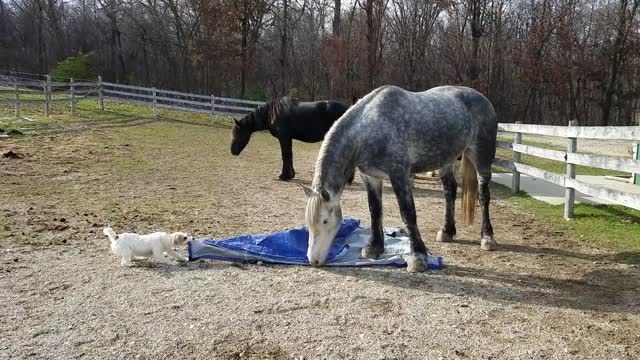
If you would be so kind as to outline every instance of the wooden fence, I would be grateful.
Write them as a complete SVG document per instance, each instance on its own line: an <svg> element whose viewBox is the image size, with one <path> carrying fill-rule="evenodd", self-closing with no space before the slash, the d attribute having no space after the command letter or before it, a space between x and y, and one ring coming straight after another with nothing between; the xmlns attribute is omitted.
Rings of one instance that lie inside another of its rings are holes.
<svg viewBox="0 0 640 360"><path fill-rule="evenodd" d="M611 201L640 211L640 195L591 184L576 179L575 165L581 165L598 168L633 173L640 173L640 161L628 158L605 156L577 153L577 139L626 140L636 141L640 139L640 127L636 126L604 127L581 127L572 122L567 126L557 126L517 124L498 124L499 131L514 133L514 143L498 142L496 147L513 150L513 161L496 158L493 164L513 171L512 188L514 192L520 191L520 174L524 174L565 187L565 199L564 218L569 219L574 216L575 191L594 197ZM546 149L522 144L522 133L567 138L567 151L562 151ZM567 170L565 175L557 174L527 165L521 163L521 154L525 154L566 163Z"/></svg>
<svg viewBox="0 0 640 360"><path fill-rule="evenodd" d="M68 82L53 82L49 75L43 81L12 78L8 76L0 76L0 94L11 94L13 99L0 99L0 103L15 103L15 117L20 117L21 103L42 103L45 116L49 116L49 105L53 102L69 102L73 114L75 110L75 105L78 101L92 99L97 100L101 111L105 110L104 99L108 100L138 104L152 107L155 116L160 109L167 109L191 112L235 116L241 116L254 110L256 106L264 104L264 102L253 101L189 93L105 82L99 76L96 82L76 82L72 79ZM28 100L20 97L25 95L31 95ZM39 99L34 99L32 95L37 95Z"/></svg>

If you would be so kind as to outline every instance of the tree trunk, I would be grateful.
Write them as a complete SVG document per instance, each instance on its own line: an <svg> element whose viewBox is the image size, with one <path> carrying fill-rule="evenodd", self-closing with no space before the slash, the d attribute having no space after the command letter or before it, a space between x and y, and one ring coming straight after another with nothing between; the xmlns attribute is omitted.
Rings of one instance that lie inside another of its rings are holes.
<svg viewBox="0 0 640 360"><path fill-rule="evenodd" d="M374 10L374 0L366 0L366 4L365 8L366 14L367 31L366 35L367 43L367 81L368 91L373 90L375 82L374 78L375 74L375 61L376 43L377 43L375 35L373 14Z"/></svg>
<svg viewBox="0 0 640 360"><path fill-rule="evenodd" d="M281 66L281 96L286 96L288 92L288 54L287 50L288 44L288 4L288 0L283 0L283 12L282 23L281 46L280 62Z"/></svg>
<svg viewBox="0 0 640 360"><path fill-rule="evenodd" d="M335 0L334 3L334 14L332 26L332 30L334 38L339 38L341 34L341 0Z"/></svg>
<svg viewBox="0 0 640 360"><path fill-rule="evenodd" d="M612 51L609 69L608 79L606 85L602 109L601 126L608 126L610 123L611 115L618 79L620 67L624 61L626 52L625 44L631 25L627 26L627 21L632 25L634 16L639 4L638 0L633 2L630 14L627 14L628 0L620 0L619 13L617 32ZM630 15L628 20L626 15Z"/></svg>
<svg viewBox="0 0 640 360"><path fill-rule="evenodd" d="M471 23L470 21L472 40L472 55L469 70L469 80L471 81L472 85L477 87L477 81L479 77L480 70L479 57L479 49L480 39L483 34L482 14L484 11L484 5L482 0L473 0L471 3Z"/></svg>
<svg viewBox="0 0 640 360"><path fill-rule="evenodd" d="M243 0L243 4L241 24L241 75L240 94L240 98L244 98L246 91L246 85L248 58L247 40L249 33L249 24L247 4L247 0Z"/></svg>

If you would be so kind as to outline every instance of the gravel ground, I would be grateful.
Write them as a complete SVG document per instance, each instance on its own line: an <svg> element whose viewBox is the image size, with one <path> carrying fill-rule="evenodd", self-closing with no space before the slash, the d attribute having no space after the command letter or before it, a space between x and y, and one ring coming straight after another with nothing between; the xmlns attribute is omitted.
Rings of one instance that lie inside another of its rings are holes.
<svg viewBox="0 0 640 360"><path fill-rule="evenodd" d="M297 184L276 181L280 168L278 142L266 134L256 134L243 154L236 158L228 154L228 129L168 122L120 124L116 127L97 126L80 131L0 142L0 358L93 358L332 359L474 359L553 358L634 359L640 351L640 271L637 266L617 262L614 255L566 236L498 198L492 202L493 222L500 249L494 253L479 250L479 224L460 227L456 242L443 244L433 241L443 218L444 202L438 181L426 179L417 181L415 193L420 229L432 252L445 258L446 270L412 274L396 268L318 269L297 266L241 265L202 260L174 268L145 261L132 268L121 267L100 230L108 224L119 231L179 230L215 238L293 228L303 223L304 196ZM343 214L369 221L365 192L358 180L343 195ZM319 145L294 144L297 179L309 184ZM385 187L385 225L402 225L389 185ZM11 149L19 158L1 157Z"/></svg>

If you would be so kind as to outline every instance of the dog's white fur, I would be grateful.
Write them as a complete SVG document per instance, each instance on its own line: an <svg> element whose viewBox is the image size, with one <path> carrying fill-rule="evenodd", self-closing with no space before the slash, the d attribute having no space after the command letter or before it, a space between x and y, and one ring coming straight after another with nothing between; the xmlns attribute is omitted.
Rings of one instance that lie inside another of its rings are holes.
<svg viewBox="0 0 640 360"><path fill-rule="evenodd" d="M155 258L156 260L169 265L177 265L176 262L168 258L165 254L179 261L186 261L188 260L173 249L173 246L180 246L193 238L184 233L180 232L173 233L159 232L144 235L140 235L132 233L121 233L117 235L111 228L104 228L103 233L111 240L111 249L114 254L122 257L121 264L125 266L131 266L133 258Z"/></svg>

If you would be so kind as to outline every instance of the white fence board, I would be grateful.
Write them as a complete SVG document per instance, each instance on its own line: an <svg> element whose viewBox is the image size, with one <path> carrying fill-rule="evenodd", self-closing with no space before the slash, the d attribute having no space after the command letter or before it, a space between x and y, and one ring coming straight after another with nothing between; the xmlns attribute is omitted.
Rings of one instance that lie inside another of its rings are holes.
<svg viewBox="0 0 640 360"><path fill-rule="evenodd" d="M509 142L496 141L496 147L499 148L501 148L509 150L513 149L513 143Z"/></svg>
<svg viewBox="0 0 640 360"><path fill-rule="evenodd" d="M20 94L24 94L41 95L45 93L41 90L18 90L17 93ZM0 94L14 94L17 92L14 90L0 90Z"/></svg>
<svg viewBox="0 0 640 360"><path fill-rule="evenodd" d="M224 109L233 110L238 110L247 112L251 112L255 110L254 108L241 107L239 106L226 105L216 104L218 103L214 104L214 108Z"/></svg>
<svg viewBox="0 0 640 360"><path fill-rule="evenodd" d="M565 177L561 175L550 172L537 168L520 163L516 163L506 160L498 158L495 158L493 162L496 165L506 169L519 171L517 172L524 174L544 180L565 187Z"/></svg>
<svg viewBox="0 0 640 360"><path fill-rule="evenodd" d="M231 102L247 104L256 105L263 105L266 103L264 102L248 100L235 99L231 98L221 97L214 97L214 100L218 101Z"/></svg>
<svg viewBox="0 0 640 360"><path fill-rule="evenodd" d="M210 110L211 106L211 102L194 101L176 98L164 97L159 97L159 96L155 98L159 101L166 101L176 103L186 104L200 106L208 107Z"/></svg>
<svg viewBox="0 0 640 360"><path fill-rule="evenodd" d="M118 97L110 96L103 96L103 99L111 100L116 101L122 102L126 102L144 105L150 106L154 106L152 102L150 102L140 100L136 100Z"/></svg>
<svg viewBox="0 0 640 360"><path fill-rule="evenodd" d="M519 144L513 144L513 151L521 152L522 153L535 156L558 161L564 162L566 158L566 152L554 150L540 148L532 146L525 145Z"/></svg>
<svg viewBox="0 0 640 360"><path fill-rule="evenodd" d="M493 162L493 164L494 164L500 167L511 170L515 170L515 168L512 161L507 160L499 158L495 158Z"/></svg>
<svg viewBox="0 0 640 360"><path fill-rule="evenodd" d="M500 131L529 134L534 134L551 136L569 138L590 139L627 140L640 140L640 127L636 126L611 126L607 127L585 126L574 126L570 127L564 126L539 125L527 124L514 124L500 123L497 128Z"/></svg>
<svg viewBox="0 0 640 360"><path fill-rule="evenodd" d="M572 188L581 193L598 198L605 199L612 201L633 209L640 210L640 195L631 193L624 192L604 187L586 183L575 179L566 179L566 186Z"/></svg>
<svg viewBox="0 0 640 360"><path fill-rule="evenodd" d="M102 82L103 87L104 86L120 88L136 90L148 92L152 92L152 89L150 88L141 87L129 85L119 84L106 82Z"/></svg>
<svg viewBox="0 0 640 360"><path fill-rule="evenodd" d="M20 103L42 103L44 100L23 99L22 99L20 99ZM15 104L15 99L12 99L8 100L0 100L0 103L5 104Z"/></svg>
<svg viewBox="0 0 640 360"><path fill-rule="evenodd" d="M194 98L198 98L205 99L209 101L211 100L211 96L196 94L180 92L176 91L166 90L156 89L156 93L168 94L181 96Z"/></svg>
<svg viewBox="0 0 640 360"><path fill-rule="evenodd" d="M106 94L120 95L134 97L139 97L152 99L154 97L151 95L127 92L121 91L104 89L103 92Z"/></svg>
<svg viewBox="0 0 640 360"><path fill-rule="evenodd" d="M8 86L12 87L16 84L21 87L24 86L40 87L43 85L44 81L26 81L22 80L17 82L11 81L0 81L0 86Z"/></svg>
<svg viewBox="0 0 640 360"><path fill-rule="evenodd" d="M554 173L537 168L519 163L514 163L513 165L518 172L534 177L565 187L565 176L556 174Z"/></svg>
<svg viewBox="0 0 640 360"><path fill-rule="evenodd" d="M629 159L627 158L602 156L576 153L567 153L567 162L572 164L581 165L605 169L634 173L640 173L640 160Z"/></svg>
<svg viewBox="0 0 640 360"><path fill-rule="evenodd" d="M210 114L212 112L208 109L198 109L192 108L173 105L157 103L156 106L162 108L181 111L195 112L202 113Z"/></svg>

